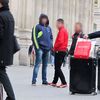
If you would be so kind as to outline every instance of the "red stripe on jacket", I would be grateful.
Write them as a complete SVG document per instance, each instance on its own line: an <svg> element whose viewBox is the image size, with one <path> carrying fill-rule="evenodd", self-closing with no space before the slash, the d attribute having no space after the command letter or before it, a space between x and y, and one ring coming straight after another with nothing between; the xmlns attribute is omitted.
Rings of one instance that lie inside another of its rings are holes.
<svg viewBox="0 0 100 100"><path fill-rule="evenodd" d="M67 49L68 45L68 31L63 27L61 28L60 29L57 36L56 41L54 45L54 51L64 51L64 53Z"/></svg>

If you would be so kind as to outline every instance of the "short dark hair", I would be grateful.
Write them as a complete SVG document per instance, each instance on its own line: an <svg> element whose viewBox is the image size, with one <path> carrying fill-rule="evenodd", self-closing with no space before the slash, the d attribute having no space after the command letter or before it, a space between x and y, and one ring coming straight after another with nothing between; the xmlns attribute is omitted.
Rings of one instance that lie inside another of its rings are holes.
<svg viewBox="0 0 100 100"><path fill-rule="evenodd" d="M64 20L62 18L58 18L60 19L57 19L57 21L63 24L64 24Z"/></svg>

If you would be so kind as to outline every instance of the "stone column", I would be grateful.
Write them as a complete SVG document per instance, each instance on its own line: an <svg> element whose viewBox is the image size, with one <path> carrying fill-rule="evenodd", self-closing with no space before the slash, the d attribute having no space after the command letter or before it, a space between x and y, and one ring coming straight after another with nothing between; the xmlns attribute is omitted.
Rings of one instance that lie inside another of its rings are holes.
<svg viewBox="0 0 100 100"><path fill-rule="evenodd" d="M52 25L53 27L53 13L54 15L53 10L54 10L53 7L53 1L55 0L48 0L48 4L46 5L48 5L47 9L48 7L47 12L47 13L49 17L50 23L50 25L53 29Z"/></svg>
<svg viewBox="0 0 100 100"><path fill-rule="evenodd" d="M18 11L19 13L18 8L19 4L18 6L19 2L19 0L10 0L9 6L10 6L11 13L13 14L15 21L15 32L14 34L17 38L19 42L19 38L18 27ZM19 65L19 52L15 54L14 57L14 65Z"/></svg>
<svg viewBox="0 0 100 100"><path fill-rule="evenodd" d="M59 4L58 0L53 0L53 24L52 29L53 27L54 40L55 40L57 34L56 25L56 21L58 17L58 2Z"/></svg>
<svg viewBox="0 0 100 100"><path fill-rule="evenodd" d="M93 20L93 8L92 10L93 6L93 0L80 0L79 3L79 10L80 8L79 13L79 20L83 25L84 33L87 34L91 31L92 31L92 26L93 22L92 24Z"/></svg>
<svg viewBox="0 0 100 100"><path fill-rule="evenodd" d="M44 1L40 0L34 0L35 2L35 12L34 10L35 18L35 23L36 25L39 21L39 17L42 11L42 2Z"/></svg>
<svg viewBox="0 0 100 100"><path fill-rule="evenodd" d="M42 0L42 13L43 13L47 14L48 8L48 0Z"/></svg>
<svg viewBox="0 0 100 100"><path fill-rule="evenodd" d="M28 20L30 18L30 12L28 13L29 15L28 19L27 17L27 5L29 9L31 6L31 5L30 6L28 5L28 1L31 3L30 4L32 3L30 1L31 0L28 0L29 1L26 0L20 0L19 5L19 9L18 7L19 13L18 22L18 26L19 38L21 49L19 53L19 64L22 65L29 65L30 61L29 63L28 50L29 46L31 43L30 39L31 35L30 32L31 34L31 30L27 28L29 28L30 27L30 23L31 21ZM27 20L29 21L28 23ZM29 27L28 26L29 24Z"/></svg>

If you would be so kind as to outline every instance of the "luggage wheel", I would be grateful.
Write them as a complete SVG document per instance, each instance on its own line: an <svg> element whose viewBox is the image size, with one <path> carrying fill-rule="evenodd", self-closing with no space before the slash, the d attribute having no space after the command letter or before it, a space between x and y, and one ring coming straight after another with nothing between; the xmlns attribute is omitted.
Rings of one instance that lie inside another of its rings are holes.
<svg viewBox="0 0 100 100"><path fill-rule="evenodd" d="M75 92L70 92L70 95L75 95Z"/></svg>
<svg viewBox="0 0 100 100"><path fill-rule="evenodd" d="M100 90L99 89L97 93L100 94Z"/></svg>
<svg viewBox="0 0 100 100"><path fill-rule="evenodd" d="M97 92L93 92L92 94L93 96L97 95Z"/></svg>

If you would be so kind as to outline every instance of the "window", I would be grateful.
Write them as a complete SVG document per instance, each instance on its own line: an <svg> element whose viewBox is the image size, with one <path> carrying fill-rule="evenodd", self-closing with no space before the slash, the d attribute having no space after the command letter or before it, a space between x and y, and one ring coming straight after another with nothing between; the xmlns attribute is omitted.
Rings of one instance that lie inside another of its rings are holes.
<svg viewBox="0 0 100 100"><path fill-rule="evenodd" d="M98 30L97 29L97 24L95 22L93 26L94 31Z"/></svg>
<svg viewBox="0 0 100 100"><path fill-rule="evenodd" d="M98 7L99 1L98 0L94 0L94 6L97 7Z"/></svg>
<svg viewBox="0 0 100 100"><path fill-rule="evenodd" d="M94 0L96 1L93 3L98 4L98 0Z"/></svg>

